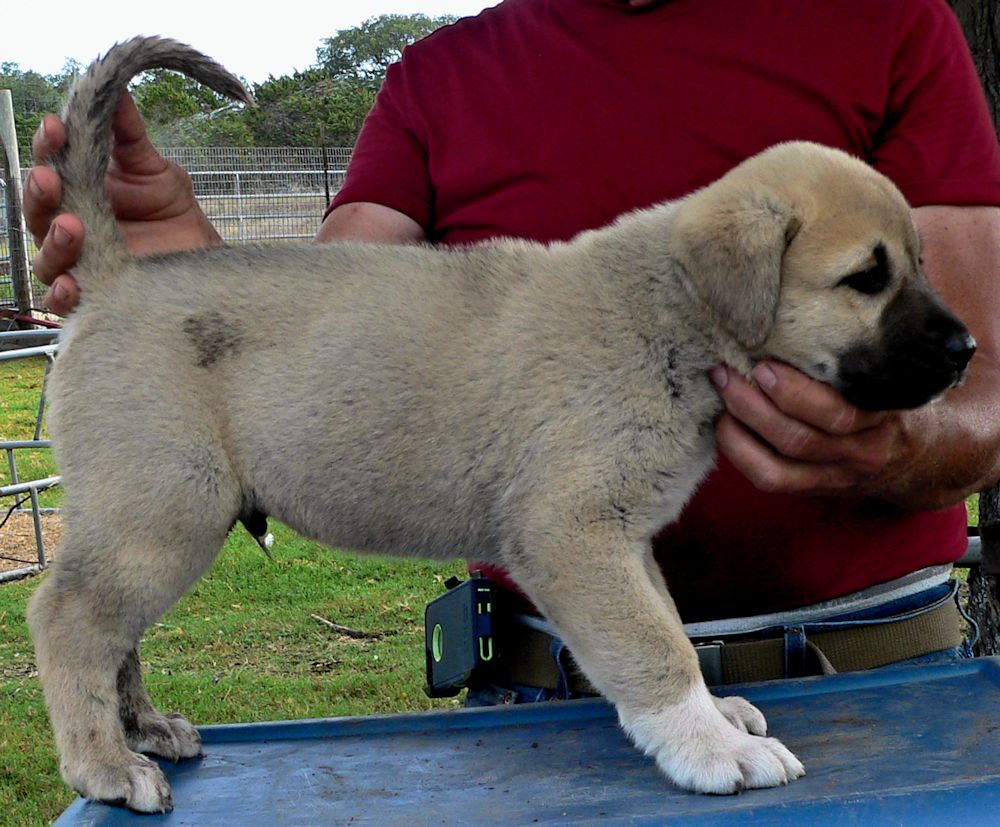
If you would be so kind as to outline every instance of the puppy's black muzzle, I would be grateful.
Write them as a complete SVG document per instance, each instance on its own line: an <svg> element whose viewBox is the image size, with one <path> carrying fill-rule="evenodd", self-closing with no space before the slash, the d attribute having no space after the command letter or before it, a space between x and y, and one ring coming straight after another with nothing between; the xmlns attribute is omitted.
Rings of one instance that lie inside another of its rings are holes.
<svg viewBox="0 0 1000 827"><path fill-rule="evenodd" d="M954 368L960 375L964 375L965 370L976 349L976 341L967 330L953 332L945 342L944 349Z"/></svg>
<svg viewBox="0 0 1000 827"><path fill-rule="evenodd" d="M899 293L886 309L878 336L873 343L855 346L840 356L838 389L851 404L867 410L891 410L916 408L934 399L948 389L961 383L977 345L966 327L939 300L925 292L913 289Z"/></svg>

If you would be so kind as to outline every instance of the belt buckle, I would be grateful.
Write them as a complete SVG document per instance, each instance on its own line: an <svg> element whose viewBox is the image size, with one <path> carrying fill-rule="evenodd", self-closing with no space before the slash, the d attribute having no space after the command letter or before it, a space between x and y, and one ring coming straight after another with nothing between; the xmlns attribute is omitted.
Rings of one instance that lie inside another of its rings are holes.
<svg viewBox="0 0 1000 827"><path fill-rule="evenodd" d="M722 651L725 642L721 640L713 640L694 644L701 671L706 684L712 686L723 684Z"/></svg>

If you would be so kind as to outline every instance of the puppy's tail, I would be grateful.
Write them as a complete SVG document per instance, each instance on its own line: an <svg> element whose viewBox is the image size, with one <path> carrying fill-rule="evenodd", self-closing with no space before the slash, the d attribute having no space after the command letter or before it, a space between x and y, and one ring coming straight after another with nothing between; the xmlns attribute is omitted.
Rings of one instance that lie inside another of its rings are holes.
<svg viewBox="0 0 1000 827"><path fill-rule="evenodd" d="M84 224L85 236L83 251L72 272L83 289L111 280L131 259L106 195L105 180L113 145L112 119L117 106L131 79L140 72L156 68L174 69L233 99L252 104L252 98L239 80L220 65L192 48L173 40L156 37L138 37L113 46L105 56L95 61L74 85L63 114L67 135L67 144L49 161L62 177L64 211L77 214Z"/></svg>

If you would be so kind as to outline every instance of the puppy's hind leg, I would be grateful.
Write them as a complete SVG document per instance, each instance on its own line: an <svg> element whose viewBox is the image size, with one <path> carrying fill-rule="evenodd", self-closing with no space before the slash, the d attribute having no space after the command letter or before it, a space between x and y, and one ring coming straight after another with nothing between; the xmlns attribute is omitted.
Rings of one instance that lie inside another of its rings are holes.
<svg viewBox="0 0 1000 827"><path fill-rule="evenodd" d="M183 716L173 713L165 715L156 709L149 698L142 680L139 652L137 647L127 654L118 671L117 682L119 697L119 714L128 747L138 753L151 754L174 761L201 755L201 738L198 732Z"/></svg>
<svg viewBox="0 0 1000 827"><path fill-rule="evenodd" d="M226 496L193 496L189 477L175 486L164 485L164 480L130 479L130 490L120 490L109 503L109 483L82 508L69 497L92 489L84 486L67 489L66 534L52 568L34 597L28 614L35 645L38 668L61 759L61 770L66 782L87 798L119 803L142 812L163 812L173 807L169 786L157 764L134 750L148 749L174 758L198 753L197 735L186 721L164 717L154 710L141 686L137 647L144 630L176 601L206 570L223 542L239 500L234 486L225 485ZM141 490L158 492L156 512L148 500L133 494Z"/></svg>

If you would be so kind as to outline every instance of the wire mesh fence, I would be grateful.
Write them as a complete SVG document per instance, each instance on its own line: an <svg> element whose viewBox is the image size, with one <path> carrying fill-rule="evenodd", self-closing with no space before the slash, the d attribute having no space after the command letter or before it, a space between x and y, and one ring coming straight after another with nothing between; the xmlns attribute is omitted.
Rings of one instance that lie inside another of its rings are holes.
<svg viewBox="0 0 1000 827"><path fill-rule="evenodd" d="M24 257L25 243L29 257L34 257L35 249L30 238L15 239L12 235L22 233L22 224L16 215L11 215L9 207L11 194L5 166L0 163L0 309L17 307L19 303L17 278L23 280L27 272L31 286L30 296L37 297L44 295L45 287L30 274ZM22 290L21 299L26 295Z"/></svg>
<svg viewBox="0 0 1000 827"><path fill-rule="evenodd" d="M319 227L326 205L342 184L352 149L343 147L322 148L272 147L263 148L225 147L194 148L161 148L164 157L177 163L190 173L198 202L225 241L230 243L311 238ZM17 306L12 278L10 233L16 231L17 222L8 220L4 200L0 196L0 308ZM45 293L45 287L33 280L36 304ZM28 239L30 257L36 253L32 240ZM0 172L0 188L7 186Z"/></svg>
<svg viewBox="0 0 1000 827"><path fill-rule="evenodd" d="M208 216L225 240L232 243L252 241L309 238L316 234L327 203L341 185L351 152L349 148L179 148L164 150L165 156L187 169L192 178L196 196Z"/></svg>

